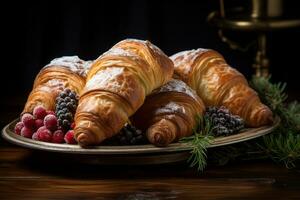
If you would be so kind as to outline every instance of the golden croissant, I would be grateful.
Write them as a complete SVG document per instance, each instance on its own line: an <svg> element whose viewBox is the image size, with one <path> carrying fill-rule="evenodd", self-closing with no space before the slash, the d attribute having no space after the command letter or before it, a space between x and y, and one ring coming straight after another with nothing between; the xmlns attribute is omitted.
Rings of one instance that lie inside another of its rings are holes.
<svg viewBox="0 0 300 200"><path fill-rule="evenodd" d="M66 57L57 58L53 60L41 70L35 79L32 91L30 93L22 113L32 112L34 108L38 105L42 105L45 109L50 110L55 110L55 101L57 96L60 92L66 88L69 88L79 94L85 85L86 73L90 65L90 62L83 61L76 56L64 56Z"/></svg>
<svg viewBox="0 0 300 200"><path fill-rule="evenodd" d="M135 126L145 131L148 139L151 143L157 146L165 146L183 137L192 135L192 130L196 124L196 115L202 116L205 109L204 104L195 92L183 82L179 80L173 79L168 83L154 91L152 94L147 97L145 102L141 108L132 116L131 121Z"/></svg>
<svg viewBox="0 0 300 200"><path fill-rule="evenodd" d="M240 116L244 119L247 126L254 127L270 124L273 120L271 111L266 105L262 104L256 92L248 86L247 81L243 75L227 64L222 55L215 51L207 49L199 49L195 50L186 51L175 54L171 58L174 63L176 77L178 77L188 84L193 89L194 89L204 102L206 106L226 106L232 113Z"/></svg>
<svg viewBox="0 0 300 200"><path fill-rule="evenodd" d="M111 137L119 132L128 119L144 102L146 95L150 94L155 89L169 81L172 77L174 68L173 63L161 50L148 41L144 41L128 39L118 43L96 60L92 65L87 77L87 82L80 97L78 107L75 116L75 138L81 146L93 145L101 143L104 140Z"/></svg>

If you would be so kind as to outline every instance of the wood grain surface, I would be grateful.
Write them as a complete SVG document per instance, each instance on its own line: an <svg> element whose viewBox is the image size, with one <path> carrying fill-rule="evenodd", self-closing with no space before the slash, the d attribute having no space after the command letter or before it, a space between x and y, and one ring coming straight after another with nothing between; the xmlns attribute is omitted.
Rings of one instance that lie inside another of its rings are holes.
<svg viewBox="0 0 300 200"><path fill-rule="evenodd" d="M131 166L104 166L75 163L70 160L61 160L53 154L42 152L32 151L2 143L0 150L0 199L112 199L186 199L300 199L300 173L299 169L289 170L268 161L263 161L235 163L225 166L208 166L204 173L198 174L195 170L190 168L184 163L180 163L169 165Z"/></svg>

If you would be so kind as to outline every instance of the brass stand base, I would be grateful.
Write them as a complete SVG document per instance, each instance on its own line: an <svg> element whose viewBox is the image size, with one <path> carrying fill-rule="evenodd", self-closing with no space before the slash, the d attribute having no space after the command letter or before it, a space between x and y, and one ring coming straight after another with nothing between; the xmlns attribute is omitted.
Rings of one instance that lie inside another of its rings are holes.
<svg viewBox="0 0 300 200"><path fill-rule="evenodd" d="M269 60L266 55L266 35L267 34L263 33L258 36L258 44L256 56L254 62L253 67L255 70L255 76L262 77L267 77L269 74Z"/></svg>

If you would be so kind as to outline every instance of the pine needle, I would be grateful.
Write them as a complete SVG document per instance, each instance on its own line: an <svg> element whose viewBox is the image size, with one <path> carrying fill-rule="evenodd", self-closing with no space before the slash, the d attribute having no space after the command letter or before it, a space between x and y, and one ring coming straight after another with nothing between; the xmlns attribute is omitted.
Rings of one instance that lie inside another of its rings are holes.
<svg viewBox="0 0 300 200"><path fill-rule="evenodd" d="M292 168L296 167L296 166L295 162L300 159L300 134L295 134L292 132L288 132L283 134L279 133L274 133L268 136L264 136L263 139L265 145L264 149L265 148L271 156L272 159L277 162L283 162L287 168Z"/></svg>
<svg viewBox="0 0 300 200"><path fill-rule="evenodd" d="M192 135L188 137L181 138L179 142L184 143L186 143L192 146L192 150L190 151L191 155L187 162L189 162L191 167L197 167L198 172L199 171L203 171L207 164L207 157L206 153L207 151L207 147L212 143L213 137L211 134L211 130L212 130L210 121L206 118L202 118L198 116L197 116L196 120L197 120L196 126L193 131L193 135Z"/></svg>
<svg viewBox="0 0 300 200"><path fill-rule="evenodd" d="M281 83L273 84L270 82L271 76L270 76L266 78L264 77L253 77L251 83L250 81L250 85L258 92L263 103L267 104L271 109L275 111L281 108L288 96L284 92L286 87L286 83Z"/></svg>
<svg viewBox="0 0 300 200"><path fill-rule="evenodd" d="M286 84L282 83L272 84L270 81L270 77L266 78L260 77L254 77L252 81L251 85L258 93L262 101L271 108L273 112L281 118L281 122L278 128L271 134L267 135L263 137L263 143L259 144L260 148L264 150L270 157L272 159L277 162L283 162L287 168L291 168L296 166L295 162L300 159L300 105L297 101L287 104L285 102L288 96L285 92Z"/></svg>

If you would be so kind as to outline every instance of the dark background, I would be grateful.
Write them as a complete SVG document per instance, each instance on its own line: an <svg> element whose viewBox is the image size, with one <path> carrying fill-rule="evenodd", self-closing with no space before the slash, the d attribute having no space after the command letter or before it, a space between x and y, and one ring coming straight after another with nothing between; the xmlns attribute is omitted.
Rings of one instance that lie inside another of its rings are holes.
<svg viewBox="0 0 300 200"><path fill-rule="evenodd" d="M117 42L126 38L148 39L161 48L168 56L180 51L195 48L212 48L222 53L228 62L242 72L249 79L253 71L251 67L254 53L253 48L248 53L232 50L218 38L217 30L206 22L207 15L212 11L218 9L218 0L155 1L143 1L139 0L123 1L86 1L53 1L21 2L13 1L7 2L5 6L1 6L2 34L2 47L4 51L1 69L1 97L1 108L4 113L13 109L20 112L31 89L34 78L40 69L52 59L66 55L76 55L85 60L95 59ZM274 81L283 81L288 83L288 91L291 97L299 100L299 77L298 72L299 65L300 28L272 32L268 34L268 51L271 61L271 71ZM285 15L299 17L296 1L284 1ZM230 33L234 38L244 41L253 38L250 34ZM232 4L238 1L232 0Z"/></svg>

